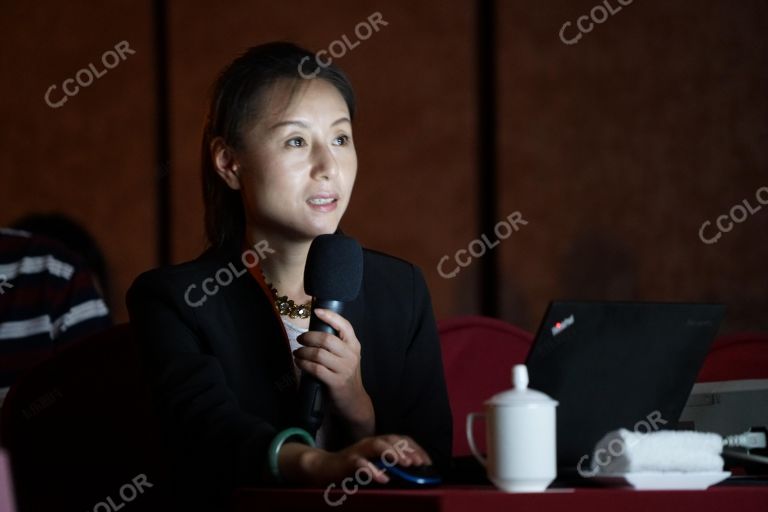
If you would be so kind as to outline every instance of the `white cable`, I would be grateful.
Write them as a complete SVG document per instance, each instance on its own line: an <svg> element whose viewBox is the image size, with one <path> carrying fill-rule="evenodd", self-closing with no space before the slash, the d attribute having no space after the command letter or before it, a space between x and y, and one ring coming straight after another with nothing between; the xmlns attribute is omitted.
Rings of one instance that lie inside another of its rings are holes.
<svg viewBox="0 0 768 512"><path fill-rule="evenodd" d="M745 432L745 433L727 436L723 438L723 446L733 448L735 447L744 448L748 450L766 448L766 436L765 432Z"/></svg>

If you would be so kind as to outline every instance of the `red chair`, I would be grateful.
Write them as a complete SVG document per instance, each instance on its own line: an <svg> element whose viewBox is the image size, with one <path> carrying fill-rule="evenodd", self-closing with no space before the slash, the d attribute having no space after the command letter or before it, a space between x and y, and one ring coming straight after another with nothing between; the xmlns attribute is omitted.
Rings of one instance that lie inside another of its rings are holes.
<svg viewBox="0 0 768 512"><path fill-rule="evenodd" d="M60 510L116 510L130 504L129 510L163 510L163 484L167 473L162 454L159 429L152 413L149 392L142 375L137 349L129 325L119 325L76 344L38 366L17 380L7 395L2 411L2 441L10 455L16 489L17 506L20 512Z"/></svg>
<svg viewBox="0 0 768 512"><path fill-rule="evenodd" d="M706 382L753 379L768 379L768 333L740 333L720 337L716 339L698 375L697 382Z"/></svg>
<svg viewBox="0 0 768 512"><path fill-rule="evenodd" d="M464 316L438 322L445 376L453 418L453 456L458 457L472 455L466 440L465 423L468 412L483 412L483 402L495 394L512 387L511 372L513 365L524 362L533 340L532 334L500 320L477 316ZM480 447L484 446L484 435L482 427L474 433Z"/></svg>

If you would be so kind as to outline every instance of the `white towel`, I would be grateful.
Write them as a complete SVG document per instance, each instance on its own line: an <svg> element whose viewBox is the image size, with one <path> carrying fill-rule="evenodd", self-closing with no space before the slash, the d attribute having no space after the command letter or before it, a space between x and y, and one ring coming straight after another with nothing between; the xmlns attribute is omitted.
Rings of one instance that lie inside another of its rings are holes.
<svg viewBox="0 0 768 512"><path fill-rule="evenodd" d="M592 459L592 472L617 474L644 472L718 472L723 470L723 460L721 456L723 442L720 434L689 431L659 431L647 433L640 433L622 429L608 433L596 444Z"/></svg>

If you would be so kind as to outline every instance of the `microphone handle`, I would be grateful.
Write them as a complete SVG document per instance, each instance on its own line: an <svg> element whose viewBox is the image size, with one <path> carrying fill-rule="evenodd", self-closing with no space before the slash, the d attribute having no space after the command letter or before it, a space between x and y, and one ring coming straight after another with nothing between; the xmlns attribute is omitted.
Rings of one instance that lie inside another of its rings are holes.
<svg viewBox="0 0 768 512"><path fill-rule="evenodd" d="M314 437L322 422L324 414L325 387L316 377L302 371L299 386L299 424ZM315 314L315 309L319 308L331 310L339 314L343 312L344 303L336 300L314 299L312 305L309 330L329 333L338 336L338 331L318 318Z"/></svg>
<svg viewBox="0 0 768 512"><path fill-rule="evenodd" d="M317 331L329 333L338 336L339 332L332 327L321 320L315 315L315 309L325 309L333 311L343 316L344 302L334 300L314 299L312 303L311 314L310 318L309 331Z"/></svg>

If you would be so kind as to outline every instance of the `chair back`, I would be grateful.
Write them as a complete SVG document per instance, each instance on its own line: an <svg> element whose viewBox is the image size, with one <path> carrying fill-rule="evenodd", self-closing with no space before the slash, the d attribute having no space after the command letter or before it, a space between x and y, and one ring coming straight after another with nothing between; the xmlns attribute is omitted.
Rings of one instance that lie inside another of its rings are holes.
<svg viewBox="0 0 768 512"><path fill-rule="evenodd" d="M466 438L465 425L467 414L471 412L483 412L483 402L499 392L512 387L511 375L513 366L524 362L533 340L533 334L500 320L478 316L462 316L438 322L445 376L453 418L453 457L467 456L471 454ZM484 446L484 428L478 427L475 433L478 446Z"/></svg>
<svg viewBox="0 0 768 512"><path fill-rule="evenodd" d="M158 510L166 471L161 449L159 425L152 412L148 387L145 382L130 327L122 324L77 343L23 375L10 389L2 411L2 441L10 454L16 488L17 504L20 512L59 510L117 510L132 502L141 504L132 509Z"/></svg>
<svg viewBox="0 0 768 512"><path fill-rule="evenodd" d="M738 333L719 337L714 342L704 362L697 378L697 382L706 382L755 379L768 379L768 333Z"/></svg>

